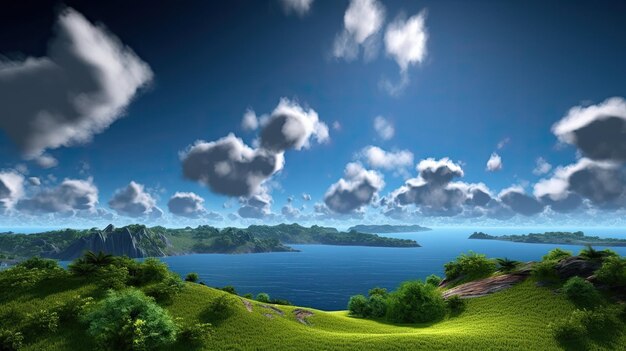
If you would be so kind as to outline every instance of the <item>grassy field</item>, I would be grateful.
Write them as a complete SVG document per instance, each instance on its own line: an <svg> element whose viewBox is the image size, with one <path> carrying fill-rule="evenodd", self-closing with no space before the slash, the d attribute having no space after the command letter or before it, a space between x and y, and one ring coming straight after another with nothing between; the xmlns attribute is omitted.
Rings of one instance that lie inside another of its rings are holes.
<svg viewBox="0 0 626 351"><path fill-rule="evenodd" d="M214 326L214 333L210 341L197 349L204 350L426 350L560 350L547 324L565 316L574 309L573 305L561 295L554 293L551 289L536 287L532 281L527 281L510 289L485 297L470 299L466 310L461 314L433 324L423 325L393 325L382 322L349 317L345 311L329 312L307 309L314 314L306 319L311 325L305 325L297 320L293 311L300 307L288 306L276 306L283 314L263 306L257 302L248 300L252 305L252 312L248 311L241 298L198 284L186 283L186 287L166 308L182 325L200 322L211 322ZM94 286L81 284L77 279L69 276L62 279L44 281L28 289L28 293L0 291L0 324L11 323L12 310L24 314L53 306L76 295L102 297ZM29 342L23 350L93 350L94 346L84 330L84 326L75 322L68 324L62 324L57 332L40 335L28 335ZM232 302L231 314L217 318L207 312L214 300L225 294ZM626 344L626 338L622 337L611 344L592 344L590 348L601 350L618 350ZM167 349L180 350L190 350L189 345L175 344Z"/></svg>

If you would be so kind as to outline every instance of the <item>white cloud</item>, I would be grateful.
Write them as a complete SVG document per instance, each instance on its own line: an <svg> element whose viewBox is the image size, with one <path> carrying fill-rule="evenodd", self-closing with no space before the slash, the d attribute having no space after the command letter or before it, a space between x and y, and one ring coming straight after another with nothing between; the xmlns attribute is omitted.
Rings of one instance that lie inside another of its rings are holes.
<svg viewBox="0 0 626 351"><path fill-rule="evenodd" d="M413 155L409 150L390 151L386 151L376 146L366 146L361 152L362 157L364 157L369 166L373 168L380 168L388 170L396 170L400 168L404 168L413 165Z"/></svg>
<svg viewBox="0 0 626 351"><path fill-rule="evenodd" d="M302 195L302 199L305 201L310 201L311 199L311 195L307 193L303 193Z"/></svg>
<svg viewBox="0 0 626 351"><path fill-rule="evenodd" d="M501 157L497 154L496 152L492 153L486 165L486 170L493 172L501 170L503 166Z"/></svg>
<svg viewBox="0 0 626 351"><path fill-rule="evenodd" d="M41 167L45 169L56 167L58 164L58 160L52 156L47 154L43 154L38 156L35 160L36 163Z"/></svg>
<svg viewBox="0 0 626 351"><path fill-rule="evenodd" d="M285 13L288 14L294 13L300 16L306 15L310 10L314 0L280 0L283 6Z"/></svg>
<svg viewBox="0 0 626 351"><path fill-rule="evenodd" d="M203 205L205 200L198 195L192 192L176 192L169 200L167 205L170 212L175 215L190 218L199 218L205 216L207 212Z"/></svg>
<svg viewBox="0 0 626 351"><path fill-rule="evenodd" d="M127 187L118 189L115 192L109 202L109 207L121 215L131 217L143 217L145 216L153 218L162 216L162 212L156 205L156 200L148 193L144 190L144 186L133 181L131 181Z"/></svg>
<svg viewBox="0 0 626 351"><path fill-rule="evenodd" d="M30 185L36 186L40 186L41 184L41 180L37 177L29 177L28 180Z"/></svg>
<svg viewBox="0 0 626 351"><path fill-rule="evenodd" d="M153 74L148 65L135 55L133 51L102 26L93 26L80 13L68 8L61 11L57 24L55 37L49 42L48 57L35 58L29 57L22 61L12 61L0 60L0 127L19 146L25 157L32 159L38 157L46 150L90 141L93 135L101 132L123 115L124 111L139 89L151 81Z"/></svg>
<svg viewBox="0 0 626 351"><path fill-rule="evenodd" d="M250 109L248 109L244 114L242 120L241 125L243 129L247 131L251 131L256 130L259 126L259 122L257 117L254 111Z"/></svg>
<svg viewBox="0 0 626 351"><path fill-rule="evenodd" d="M533 174L537 175L541 175L546 174L552 169L552 165L546 161L543 157L539 157L536 161L536 167L532 170Z"/></svg>
<svg viewBox="0 0 626 351"><path fill-rule="evenodd" d="M329 187L324 198L325 205L334 212L344 214L360 210L364 206L369 204L374 200L378 193L384 186L383 176L379 172L364 169L359 163L350 163L345 167L344 177Z"/></svg>
<svg viewBox="0 0 626 351"><path fill-rule="evenodd" d="M0 172L0 213L12 208L17 201L23 196L23 188L24 178L21 174L11 171L7 172Z"/></svg>
<svg viewBox="0 0 626 351"><path fill-rule="evenodd" d="M385 35L385 44L386 52L395 59L402 72L406 72L410 65L421 63L425 60L427 53L426 47L428 36L425 25L426 13L427 12L423 11L418 14L411 17L406 21L398 19L388 25Z"/></svg>
<svg viewBox="0 0 626 351"><path fill-rule="evenodd" d="M385 118L381 116L377 116L374 120L374 128L380 137L384 140L392 139L395 133L395 129L392 123Z"/></svg>
<svg viewBox="0 0 626 351"><path fill-rule="evenodd" d="M366 59L372 58L376 55L377 47L375 34L379 32L383 24L385 15L385 10L381 3L375 0L351 0L350 4L347 9L344 15L344 29L336 36L333 48L333 56L345 59L349 61L358 58L360 47L364 48Z"/></svg>
<svg viewBox="0 0 626 351"><path fill-rule="evenodd" d="M41 214L45 213L62 214L72 214L78 211L95 212L98 201L98 190L92 179L83 180L71 179L66 179L58 186L53 188L43 189L31 197L19 200L16 205L16 209L23 213L32 214Z"/></svg>
<svg viewBox="0 0 626 351"><path fill-rule="evenodd" d="M273 201L272 197L267 191L267 189L263 188L259 192L249 197L244 198L240 198L240 202L241 206L238 211L239 216L243 218L256 218L258 219L267 217L272 216L271 209L271 205Z"/></svg>

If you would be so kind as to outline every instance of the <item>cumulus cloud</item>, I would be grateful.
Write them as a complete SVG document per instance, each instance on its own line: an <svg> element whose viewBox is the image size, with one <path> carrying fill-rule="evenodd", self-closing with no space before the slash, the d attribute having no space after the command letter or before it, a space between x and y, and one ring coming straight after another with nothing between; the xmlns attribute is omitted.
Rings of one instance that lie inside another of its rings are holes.
<svg viewBox="0 0 626 351"><path fill-rule="evenodd" d="M303 16L307 14L310 10L314 0L280 0L281 3L286 14L289 14L293 13L299 16Z"/></svg>
<svg viewBox="0 0 626 351"><path fill-rule="evenodd" d="M244 113L242 120L241 125L244 130L249 131L256 130L259 126L259 120L256 115L256 114L253 110L249 109Z"/></svg>
<svg viewBox="0 0 626 351"><path fill-rule="evenodd" d="M198 195L192 192L176 192L169 200L167 205L170 212L175 215L190 218L199 218L205 216L207 212L203 205L205 200Z"/></svg>
<svg viewBox="0 0 626 351"><path fill-rule="evenodd" d="M543 157L539 157L536 161L536 165L534 169L533 170L533 174L538 175L543 175L549 173L552 168L552 165L546 161Z"/></svg>
<svg viewBox="0 0 626 351"><path fill-rule="evenodd" d="M145 191L144 186L133 181L132 181L124 188L117 189L108 203L110 208L114 210L121 215L135 218L139 217L160 218L163 212L156 206L156 201L150 194Z"/></svg>
<svg viewBox="0 0 626 351"><path fill-rule="evenodd" d="M538 214L544 210L544 205L534 197L527 195L521 187L514 186L503 190L498 196L501 201L515 212L527 216Z"/></svg>
<svg viewBox="0 0 626 351"><path fill-rule="evenodd" d="M8 209L11 209L14 205L23 195L23 188L24 178L21 174L11 171L7 172L0 172L0 212L3 212Z"/></svg>
<svg viewBox="0 0 626 351"><path fill-rule="evenodd" d="M352 0L344 15L344 30L337 35L333 47L333 56L339 58L343 58L349 61L357 58L361 47L364 49L366 59L370 59L376 56L377 48L378 47L375 36L381 28L384 22L385 10L382 4L375 0Z"/></svg>
<svg viewBox="0 0 626 351"><path fill-rule="evenodd" d="M612 97L599 104L585 107L579 106L571 108L565 117L553 126L552 131L562 142L574 145L587 157L594 160L615 161L626 162L626 101L620 97Z"/></svg>
<svg viewBox="0 0 626 351"><path fill-rule="evenodd" d="M395 95L399 93L408 85L409 81L408 70L410 66L423 63L427 54L427 49L428 33L425 25L426 11L422 11L406 20L399 18L388 25L385 33L384 40L386 53L396 61L400 68L400 72L401 78L399 83L395 84L385 80L382 85L390 94Z"/></svg>
<svg viewBox="0 0 626 351"><path fill-rule="evenodd" d="M302 195L302 199L305 201L310 201L311 199L311 195L307 193L303 193Z"/></svg>
<svg viewBox="0 0 626 351"><path fill-rule="evenodd" d="M290 202L282 207L281 212L286 219L290 219L291 220L300 218L301 214L299 209L295 208Z"/></svg>
<svg viewBox="0 0 626 351"><path fill-rule="evenodd" d="M72 214L77 211L88 212L95 212L98 201L98 189L91 179L84 180L70 179L66 179L59 185L52 188L42 189L31 197L19 200L16 205L16 209L23 213L30 214L43 214L47 213L56 214Z"/></svg>
<svg viewBox="0 0 626 351"><path fill-rule="evenodd" d="M271 215L271 205L273 201L270 195L264 190L247 198L240 198L240 204L243 205L239 208L238 213L242 218L253 218L260 219Z"/></svg>
<svg viewBox="0 0 626 351"><path fill-rule="evenodd" d="M67 8L60 13L56 27L56 33L49 44L48 56L37 58L29 57L22 61L0 60L0 127L16 143L27 158L37 158L47 149L87 142L96 134L101 132L123 115L124 111L139 89L151 81L153 74L148 65L111 33L101 26L94 26L75 10Z"/></svg>
<svg viewBox="0 0 626 351"><path fill-rule="evenodd" d="M372 170L367 170L361 165L357 163L349 163L346 167L343 178L329 187L324 197L324 203L331 211L342 214L345 214L360 210L364 206L369 204L373 201L385 184L381 174Z"/></svg>
<svg viewBox="0 0 626 351"><path fill-rule="evenodd" d="M282 98L279 103L270 116L260 135L260 143L261 147L273 152L281 152L290 149L299 150L310 147L310 139L313 138L320 143L326 143L329 139L329 130L327 125L319 120L319 116L315 110L308 108L304 108L297 103L284 98Z"/></svg>
<svg viewBox="0 0 626 351"><path fill-rule="evenodd" d="M47 154L43 154L35 158L35 162L41 167L45 169L56 167L58 164L58 160L52 156Z"/></svg>
<svg viewBox="0 0 626 351"><path fill-rule="evenodd" d="M449 183L453 178L462 177L464 176L464 172L461 167L461 166L455 163L448 158L443 158L439 160L435 160L434 158L428 158L419 162L416 168L421 178L428 183L443 184Z"/></svg>
<svg viewBox="0 0 626 351"><path fill-rule="evenodd" d="M41 181L40 178L36 177L29 177L28 180L30 185L36 186L40 186L41 185Z"/></svg>
<svg viewBox="0 0 626 351"><path fill-rule="evenodd" d="M492 153L486 165L486 170L493 172L501 170L503 165L501 157L496 153L494 153L496 152Z"/></svg>
<svg viewBox="0 0 626 351"><path fill-rule="evenodd" d="M230 196L249 196L259 191L260 185L274 174L283 168L284 162L284 157L282 153L269 152L264 149L253 149L244 144L241 139L230 134L225 137L213 142L198 141L181 154L183 173L185 178L199 182L207 186L214 192Z"/></svg>
<svg viewBox="0 0 626 351"><path fill-rule="evenodd" d="M413 164L413 155L409 150L386 151L376 146L367 146L362 150L360 154L366 161L370 167L391 170L401 169L409 166Z"/></svg>
<svg viewBox="0 0 626 351"><path fill-rule="evenodd" d="M553 208L561 202L565 202L570 208L582 202L574 194L590 201L601 208L617 208L626 206L626 173L621 165L612 162L598 161L582 158L577 163L563 167L558 167L555 171L553 177L539 181L534 187L534 193L538 198L546 199Z"/></svg>

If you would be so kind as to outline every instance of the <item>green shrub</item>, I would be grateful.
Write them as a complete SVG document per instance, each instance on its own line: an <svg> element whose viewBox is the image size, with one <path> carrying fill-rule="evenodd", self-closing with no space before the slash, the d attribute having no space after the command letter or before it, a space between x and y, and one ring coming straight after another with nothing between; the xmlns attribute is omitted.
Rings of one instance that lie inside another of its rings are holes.
<svg viewBox="0 0 626 351"><path fill-rule="evenodd" d="M372 296L377 295L384 297L388 296L388 292L386 288L376 287L371 289L368 292L368 296Z"/></svg>
<svg viewBox="0 0 626 351"><path fill-rule="evenodd" d="M543 262L544 261L555 261L557 262L569 257L573 256L571 251L563 250L559 248L555 248L542 257Z"/></svg>
<svg viewBox="0 0 626 351"><path fill-rule="evenodd" d="M117 292L112 291L91 311L83 319L88 325L88 332L96 341L101 348L109 350L153 350L173 342L176 335L176 326L166 311L157 305L154 300L144 295L141 291L133 289Z"/></svg>
<svg viewBox="0 0 626 351"><path fill-rule="evenodd" d="M98 287L104 290L112 289L116 290L120 290L125 288L130 278L128 270L126 267L118 267L113 265L109 265L104 267L99 268L95 273L96 283Z"/></svg>
<svg viewBox="0 0 626 351"><path fill-rule="evenodd" d="M586 245L586 247L579 252L579 256L587 260L603 260L609 257L618 257L617 253L609 249L599 250L594 249L591 245Z"/></svg>
<svg viewBox="0 0 626 351"><path fill-rule="evenodd" d="M156 283L147 286L144 289L145 294L149 296L154 298L158 303L164 304L168 304L172 303L174 297L184 289L184 283L177 274L172 273L168 272L166 276Z"/></svg>
<svg viewBox="0 0 626 351"><path fill-rule="evenodd" d="M291 305L291 302L285 299L274 299L274 298L270 300L270 303L274 304L283 305Z"/></svg>
<svg viewBox="0 0 626 351"><path fill-rule="evenodd" d="M59 269L60 267L56 260L49 259L45 259L38 257L33 257L19 263L15 266L22 267L28 269L45 269L43 270L52 269Z"/></svg>
<svg viewBox="0 0 626 351"><path fill-rule="evenodd" d="M192 272L193 273L188 273L185 278L185 281L190 282L196 283L199 281L199 277L198 273Z"/></svg>
<svg viewBox="0 0 626 351"><path fill-rule="evenodd" d="M228 294L224 294L213 300L208 309L208 313L209 317L212 321L219 322L224 320L230 317L234 312L234 308L235 302L234 298Z"/></svg>
<svg viewBox="0 0 626 351"><path fill-rule="evenodd" d="M542 262L535 263L532 267L531 273L533 277L539 281L546 281L551 282L558 281L559 279L557 272L555 268L557 261L540 261Z"/></svg>
<svg viewBox="0 0 626 351"><path fill-rule="evenodd" d="M619 314L622 311L614 306L609 306L587 311L582 317L582 323L585 327L590 337L593 339L601 341L610 341L611 338L616 338L620 333L622 329L622 323Z"/></svg>
<svg viewBox="0 0 626 351"><path fill-rule="evenodd" d="M611 286L626 286L626 258L614 257L608 257L603 263L600 269L595 273L598 280L603 283L607 284Z"/></svg>
<svg viewBox="0 0 626 351"><path fill-rule="evenodd" d="M426 284L420 281L411 281L403 283L395 292L390 294L388 298L387 317L390 321L404 323L429 322L439 320L445 316L446 306L440 291L435 287L429 284Z"/></svg>
<svg viewBox="0 0 626 351"><path fill-rule="evenodd" d="M485 255L470 251L467 254L463 253L454 260L444 265L446 278L449 280L460 278L464 281L474 280L486 277L492 274L496 271L496 263L492 260L488 259Z"/></svg>
<svg viewBox="0 0 626 351"><path fill-rule="evenodd" d="M385 316L387 311L387 302L386 297L382 296L378 294L374 294L369 297L367 304L367 311L370 317L381 318Z"/></svg>
<svg viewBox="0 0 626 351"><path fill-rule="evenodd" d="M368 303L368 299L363 295L356 295L351 297L348 303L348 309L350 314L354 316L361 317L369 317Z"/></svg>
<svg viewBox="0 0 626 351"><path fill-rule="evenodd" d="M247 299L253 300L254 298L253 294L251 293L247 293L242 296L243 297Z"/></svg>
<svg viewBox="0 0 626 351"><path fill-rule="evenodd" d="M270 301L270 296L266 293L258 293L256 297L256 301L262 302L265 303L269 303Z"/></svg>
<svg viewBox="0 0 626 351"><path fill-rule="evenodd" d="M29 328L29 332L39 333L54 332L58 329L59 325L59 316L57 312L46 309L42 309L32 313L27 314L27 324Z"/></svg>
<svg viewBox="0 0 626 351"><path fill-rule="evenodd" d="M84 298L79 295L76 295L71 297L66 301L58 306L55 310L58 314L60 321L74 321L79 320L80 316L91 306L93 305L94 301L92 297L84 297Z"/></svg>
<svg viewBox="0 0 626 351"><path fill-rule="evenodd" d="M585 307L590 307L598 304L600 300L600 296L598 292L595 287L591 283L580 277L571 277L563 286L563 291L568 298L578 306Z"/></svg>
<svg viewBox="0 0 626 351"><path fill-rule="evenodd" d="M210 338L213 332L212 324L208 323L197 323L189 326L182 327L178 335L177 340L185 345L199 346L207 342Z"/></svg>
<svg viewBox="0 0 626 351"><path fill-rule="evenodd" d="M156 283L164 281L167 278L171 276L167 265L159 260L155 258L148 258L141 264L137 279L138 283L142 285L152 283Z"/></svg>
<svg viewBox="0 0 626 351"><path fill-rule="evenodd" d="M21 332L16 332L4 329L0 329L0 350L5 351L17 351L21 349L23 345L24 337Z"/></svg>
<svg viewBox="0 0 626 351"><path fill-rule="evenodd" d="M446 305L448 309L452 315L457 315L463 312L466 308L466 301L463 299L458 295L453 295L446 300Z"/></svg>
<svg viewBox="0 0 626 351"><path fill-rule="evenodd" d="M499 271L507 273L512 271L515 270L520 263L519 261L511 260L507 258L500 258L496 259L497 262L499 267Z"/></svg>
<svg viewBox="0 0 626 351"><path fill-rule="evenodd" d="M586 328L582 323L582 316L585 312L578 310L576 310L567 317L558 322L550 323L549 327L552 331L558 343L565 349L587 349L585 347L588 343L588 337Z"/></svg>
<svg viewBox="0 0 626 351"><path fill-rule="evenodd" d="M436 287L441 283L442 279L442 278L434 274L432 274L428 276L425 281L426 283L432 285Z"/></svg>

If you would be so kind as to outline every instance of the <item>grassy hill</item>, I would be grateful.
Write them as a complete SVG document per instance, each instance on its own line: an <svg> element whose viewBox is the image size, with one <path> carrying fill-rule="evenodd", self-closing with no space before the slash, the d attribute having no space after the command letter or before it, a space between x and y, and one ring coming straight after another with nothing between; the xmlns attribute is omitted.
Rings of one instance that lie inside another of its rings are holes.
<svg viewBox="0 0 626 351"><path fill-rule="evenodd" d="M561 293L555 292L554 287L538 287L532 278L511 288L485 297L468 299L465 311L456 316L448 316L439 322L424 324L398 325L381 321L350 317L347 311L328 312L302 307L264 304L196 283L182 283L179 292L166 302L160 304L181 328L202 323L212 323L212 336L194 349L201 350L405 350L562 350L547 325L570 315L577 308ZM62 310L86 297L92 297L90 307L105 297L106 289L91 276L82 277L57 268L51 270L29 269L10 275L10 270L0 273L0 329L23 331L25 338L22 350L94 350L96 346L91 335L87 335L87 326L77 320L61 320L56 331L34 330L29 317L43 310ZM610 340L594 341L587 347L599 350L615 350L626 343L622 327L609 333L618 336ZM169 350L189 350L191 345L181 340L162 349ZM136 287L149 294L154 284L148 283ZM216 312L215 305L220 302L227 307ZM36 317L35 324L40 327L43 317Z"/></svg>

